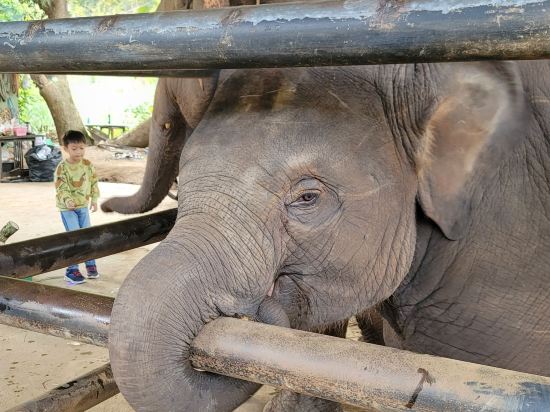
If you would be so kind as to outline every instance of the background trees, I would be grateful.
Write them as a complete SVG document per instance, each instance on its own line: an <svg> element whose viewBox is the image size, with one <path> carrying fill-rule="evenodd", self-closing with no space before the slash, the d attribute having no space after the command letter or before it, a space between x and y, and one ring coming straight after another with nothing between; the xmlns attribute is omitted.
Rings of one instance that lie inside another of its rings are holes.
<svg viewBox="0 0 550 412"><path fill-rule="evenodd" d="M29 76L21 76L21 83L19 105L21 121L29 122L34 127L42 131L50 130L54 127L59 137L68 129L80 130L88 136L82 117L75 103L67 76L57 75L32 74L29 82ZM173 0L108 0L3 0L0 5L0 21L31 20L50 18L81 17L97 15L140 13L155 11L160 4L162 10L172 10L188 3L187 1ZM151 104L141 104L134 107L127 107L126 111L140 121L148 119L151 111Z"/></svg>

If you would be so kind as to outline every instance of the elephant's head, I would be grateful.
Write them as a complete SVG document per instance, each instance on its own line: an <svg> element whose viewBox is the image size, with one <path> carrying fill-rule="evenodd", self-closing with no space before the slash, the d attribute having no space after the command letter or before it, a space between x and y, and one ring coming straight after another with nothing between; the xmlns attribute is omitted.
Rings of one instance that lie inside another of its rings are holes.
<svg viewBox="0 0 550 412"><path fill-rule="evenodd" d="M168 237L133 269L121 288L113 309L109 351L116 379L123 394L137 410L230 410L245 400L256 387L251 384L194 370L187 359L190 343L205 323L220 316L246 315L277 323L283 308L294 328L311 329L349 317L389 297L409 272L415 253L417 213L427 215L449 239L464 237L472 223L471 215L483 193L481 183L492 178L518 135L519 115L524 103L513 64L451 64L312 69L244 70L222 72L213 84L211 99L199 100L200 110L189 109L174 91L158 92L154 119L163 119L166 102L179 101L180 105L168 105L171 118L179 116L181 122L171 125L171 130L182 130L177 144L168 139L152 150L148 180L142 189L143 199L162 199L168 188L155 183L172 173L190 113L202 114L183 150L179 165L179 209L177 222Z"/></svg>

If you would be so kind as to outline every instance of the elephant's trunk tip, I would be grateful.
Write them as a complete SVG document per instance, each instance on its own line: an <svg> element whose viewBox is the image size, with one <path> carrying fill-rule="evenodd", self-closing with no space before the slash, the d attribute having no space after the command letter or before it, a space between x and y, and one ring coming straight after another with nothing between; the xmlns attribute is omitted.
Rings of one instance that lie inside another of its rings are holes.
<svg viewBox="0 0 550 412"><path fill-rule="evenodd" d="M101 204L101 210L106 213L111 213L114 211L110 205L111 204L110 199L102 203Z"/></svg>
<svg viewBox="0 0 550 412"><path fill-rule="evenodd" d="M260 322L277 326L289 328L290 326L290 321L287 314L279 303L269 295L267 295L259 306L256 316L256 319Z"/></svg>
<svg viewBox="0 0 550 412"><path fill-rule="evenodd" d="M111 198L107 200L101 204L101 208L103 212L108 213L115 212L123 214L129 214L142 213L146 212L150 210L158 204L143 204L143 202L137 201L136 203L135 196L130 196L128 197L117 197Z"/></svg>

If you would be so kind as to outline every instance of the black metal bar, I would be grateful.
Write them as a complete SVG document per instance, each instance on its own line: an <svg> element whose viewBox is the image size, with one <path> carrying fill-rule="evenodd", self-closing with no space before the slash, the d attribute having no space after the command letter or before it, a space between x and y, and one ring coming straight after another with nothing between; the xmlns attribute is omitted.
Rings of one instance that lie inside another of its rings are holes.
<svg viewBox="0 0 550 412"><path fill-rule="evenodd" d="M80 412L85 411L119 393L119 391L114 379L110 364L107 364L86 374L57 387L43 395L6 411L7 412Z"/></svg>
<svg viewBox="0 0 550 412"><path fill-rule="evenodd" d="M193 78L208 77L212 75L213 71L206 69L202 70L198 69L172 69L170 70L130 70L108 71L60 71L41 73L47 75L78 75L109 76L132 77L178 77Z"/></svg>
<svg viewBox="0 0 550 412"><path fill-rule="evenodd" d="M461 61L492 59L541 59L550 57L550 0L541 1L521 0L480 3L476 0L419 0L414 2L358 0L340 0L321 2L278 4L164 13L5 23L0 24L0 72L65 72L173 69L270 67Z"/></svg>
<svg viewBox="0 0 550 412"><path fill-rule="evenodd" d="M75 291L70 289L54 287L25 281L0 277L0 323L7 325L101 346L106 346L108 339L108 327L110 323L110 316L114 299L110 297Z"/></svg>
<svg viewBox="0 0 550 412"><path fill-rule="evenodd" d="M62 268L72 264L117 253L160 241L165 238L173 226L177 215L177 209L171 209L165 211L107 224L71 232L66 232L36 239L15 243L11 243L0 247L0 276L23 278Z"/></svg>
<svg viewBox="0 0 550 412"><path fill-rule="evenodd" d="M250 322L231 318L221 318L207 324L195 339L191 349L191 361L196 368L237 378L243 379L373 410L411 411L484 411L489 412L550 411L550 378L448 359L322 335Z"/></svg>

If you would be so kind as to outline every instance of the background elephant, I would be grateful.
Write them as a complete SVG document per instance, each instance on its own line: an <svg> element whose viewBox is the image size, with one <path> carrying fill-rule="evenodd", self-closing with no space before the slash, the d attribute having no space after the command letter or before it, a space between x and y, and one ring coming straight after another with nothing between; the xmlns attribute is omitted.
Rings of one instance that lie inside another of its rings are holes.
<svg viewBox="0 0 550 412"><path fill-rule="evenodd" d="M220 316L243 315L282 325L288 320L293 328L317 330L379 305L386 344L416 351L538 374L550 374L548 299L550 228L549 212L550 62L431 64L220 71L205 79L161 79L157 88L147 172L143 186L135 197L110 199L103 208L128 213L151 209L165 196L175 176L179 173L179 207L177 221L169 236L133 269L121 288L112 313L110 356L115 376L122 393L136 410L171 410L208 411L232 410L254 392L257 385L194 370L187 359L189 344L205 323Z"/></svg>

